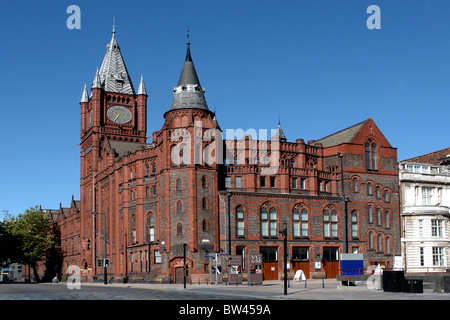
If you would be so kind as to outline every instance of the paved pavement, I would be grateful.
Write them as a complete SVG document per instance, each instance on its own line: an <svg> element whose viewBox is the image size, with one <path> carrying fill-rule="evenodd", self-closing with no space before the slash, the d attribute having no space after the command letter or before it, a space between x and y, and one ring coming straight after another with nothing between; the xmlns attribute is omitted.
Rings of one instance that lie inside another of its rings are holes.
<svg viewBox="0 0 450 320"><path fill-rule="evenodd" d="M231 299L265 299L288 300L450 300L450 293L438 292L433 292L433 289L424 289L422 293L384 292L383 290L371 289L365 284L354 286L344 286L339 282L334 279L330 279L299 281L290 281L287 290L287 295L284 294L284 281L264 281L264 284L259 286L247 286L245 281L243 285L230 285L220 284L216 285L198 284L187 284L185 289L183 284L132 284L134 283L122 284L121 283L104 285L103 283L82 283L81 286L101 286L121 288L136 288L156 290L163 292L178 292L182 291L193 297L198 296L198 294L207 294L205 299L214 299L215 295L225 296Z"/></svg>

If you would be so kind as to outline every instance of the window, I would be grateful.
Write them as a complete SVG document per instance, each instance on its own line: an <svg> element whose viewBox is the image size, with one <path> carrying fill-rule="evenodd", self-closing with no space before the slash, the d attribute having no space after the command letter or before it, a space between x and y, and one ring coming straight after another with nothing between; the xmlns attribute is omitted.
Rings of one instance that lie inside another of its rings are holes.
<svg viewBox="0 0 450 320"><path fill-rule="evenodd" d="M244 225L245 227L244 220L244 211L242 207L240 206L239 205L236 209L236 236L241 237L245 236L244 235Z"/></svg>
<svg viewBox="0 0 450 320"><path fill-rule="evenodd" d="M373 208L370 204L368 207L368 223L373 223Z"/></svg>
<svg viewBox="0 0 450 320"><path fill-rule="evenodd" d="M261 236L264 237L275 237L277 236L277 232L276 228L277 224L277 214L275 209L271 207L267 206L266 207L262 207L260 211L261 229Z"/></svg>
<svg viewBox="0 0 450 320"><path fill-rule="evenodd" d="M351 216L351 234L353 239L357 239L358 237L358 228L357 217L357 213L356 211L352 211Z"/></svg>
<svg viewBox="0 0 450 320"><path fill-rule="evenodd" d="M338 223L337 214L335 210L331 208L326 208L323 213L323 235L325 238L336 237L338 236Z"/></svg>
<svg viewBox="0 0 450 320"><path fill-rule="evenodd" d="M202 198L201 205L202 209L207 209L208 207L207 198L203 197L205 198Z"/></svg>
<svg viewBox="0 0 450 320"><path fill-rule="evenodd" d="M236 177L236 188L241 188L242 186L242 184L241 177Z"/></svg>
<svg viewBox="0 0 450 320"><path fill-rule="evenodd" d="M385 211L385 228L390 228L390 215L389 211Z"/></svg>
<svg viewBox="0 0 450 320"><path fill-rule="evenodd" d="M376 189L376 198L379 199L381 198L381 190L379 186L377 186Z"/></svg>
<svg viewBox="0 0 450 320"><path fill-rule="evenodd" d="M155 173L156 171L156 165L154 162L152 165L152 173Z"/></svg>
<svg viewBox="0 0 450 320"><path fill-rule="evenodd" d="M302 190L305 190L306 188L306 180L305 178L301 178L300 181L300 186Z"/></svg>
<svg viewBox="0 0 450 320"><path fill-rule="evenodd" d="M432 228L432 236L435 237L442 237L443 235L443 227L442 220L437 220L433 219L431 220Z"/></svg>
<svg viewBox="0 0 450 320"><path fill-rule="evenodd" d="M390 191L386 190L384 192L384 200L385 202L389 202L389 192Z"/></svg>
<svg viewBox="0 0 450 320"><path fill-rule="evenodd" d="M150 195L150 188L148 187L146 187L146 197L149 197Z"/></svg>
<svg viewBox="0 0 450 320"><path fill-rule="evenodd" d="M148 222L149 238L149 242L151 242L155 241L155 221L154 216L153 214L149 214L148 218Z"/></svg>
<svg viewBox="0 0 450 320"><path fill-rule="evenodd" d="M159 250L155 250L154 253L154 263L157 264L161 264L161 254Z"/></svg>
<svg viewBox="0 0 450 320"><path fill-rule="evenodd" d="M208 232L209 230L209 224L208 219L207 221L206 219L202 221L202 231L204 232Z"/></svg>
<svg viewBox="0 0 450 320"><path fill-rule="evenodd" d="M308 261L309 259L309 252L308 248L296 247L295 246L292 250L292 259L298 261Z"/></svg>
<svg viewBox="0 0 450 320"><path fill-rule="evenodd" d="M266 186L266 177L262 176L261 178L260 176L260 186L261 188L265 188Z"/></svg>
<svg viewBox="0 0 450 320"><path fill-rule="evenodd" d="M369 249L372 250L374 249L373 244L373 232L369 232L369 236L368 239L369 237L368 243L369 241Z"/></svg>
<svg viewBox="0 0 450 320"><path fill-rule="evenodd" d="M382 236L380 234L377 236L377 240L378 252L381 252L383 250L382 247Z"/></svg>
<svg viewBox="0 0 450 320"><path fill-rule="evenodd" d="M353 192L358 192L358 182L357 178L353 178Z"/></svg>
<svg viewBox="0 0 450 320"><path fill-rule="evenodd" d="M308 237L308 214L306 209L300 206L293 209L292 217L293 223L293 236L296 237Z"/></svg>
<svg viewBox="0 0 450 320"><path fill-rule="evenodd" d="M182 235L183 233L183 228L182 223L178 223L177 226L177 233L178 235Z"/></svg>
<svg viewBox="0 0 450 320"><path fill-rule="evenodd" d="M422 187L422 205L431 205L432 203L432 193L433 189L428 187Z"/></svg>
<svg viewBox="0 0 450 320"><path fill-rule="evenodd" d="M372 195L373 193L372 187L372 183L370 182L368 182L367 187L367 193L368 195Z"/></svg>
<svg viewBox="0 0 450 320"><path fill-rule="evenodd" d="M177 201L176 208L177 206L177 213L182 213L182 203L181 201Z"/></svg>
<svg viewBox="0 0 450 320"><path fill-rule="evenodd" d="M423 220L421 219L418 220L419 236L423 236Z"/></svg>
<svg viewBox="0 0 450 320"><path fill-rule="evenodd" d="M432 250L432 254L433 266L443 266L445 265L444 258L444 248L442 247L433 247Z"/></svg>
<svg viewBox="0 0 450 320"><path fill-rule="evenodd" d="M270 177L270 186L271 188L275 188L275 177Z"/></svg>
<svg viewBox="0 0 450 320"><path fill-rule="evenodd" d="M231 177L225 177L225 188L231 188Z"/></svg>
<svg viewBox="0 0 450 320"><path fill-rule="evenodd" d="M131 223L132 229L132 242L133 244L137 242L136 227L136 218L133 214L132 219L132 225Z"/></svg>
<svg viewBox="0 0 450 320"><path fill-rule="evenodd" d="M376 209L377 225L379 226L383 225L382 224L381 209L379 208Z"/></svg>
<svg viewBox="0 0 450 320"><path fill-rule="evenodd" d="M271 247L262 247L260 248L260 252L262 255L262 260L265 262L274 261L278 261L277 256L278 251L277 248Z"/></svg>
<svg viewBox="0 0 450 320"><path fill-rule="evenodd" d="M424 260L424 248L422 247L419 248L420 262L420 266L424 266L425 265Z"/></svg>
<svg viewBox="0 0 450 320"><path fill-rule="evenodd" d="M365 145L365 161L366 169L369 170L378 170L377 163L377 145L371 140L369 140Z"/></svg>
<svg viewBox="0 0 450 320"><path fill-rule="evenodd" d="M202 188L206 188L207 186L207 178L206 176L202 176L201 181Z"/></svg>
<svg viewBox="0 0 450 320"><path fill-rule="evenodd" d="M146 165L145 170L145 174L148 175L149 175L149 169L150 171L149 166L150 165Z"/></svg>
<svg viewBox="0 0 450 320"><path fill-rule="evenodd" d="M181 191L182 189L182 181L181 179L177 179L176 182L176 189L177 191Z"/></svg>
<svg viewBox="0 0 450 320"><path fill-rule="evenodd" d="M153 185L152 188L152 195L155 196L156 196L156 185Z"/></svg>
<svg viewBox="0 0 450 320"><path fill-rule="evenodd" d="M292 178L292 189L297 189L297 178Z"/></svg>
<svg viewBox="0 0 450 320"><path fill-rule="evenodd" d="M391 244L391 239L390 237L386 237L386 253L387 255L391 254L391 248L390 250Z"/></svg>

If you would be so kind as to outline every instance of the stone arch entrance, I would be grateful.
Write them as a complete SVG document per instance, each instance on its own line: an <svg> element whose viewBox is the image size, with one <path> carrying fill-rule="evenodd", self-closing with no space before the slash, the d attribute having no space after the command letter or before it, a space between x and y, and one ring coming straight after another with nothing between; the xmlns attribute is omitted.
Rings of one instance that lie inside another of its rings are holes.
<svg viewBox="0 0 450 320"><path fill-rule="evenodd" d="M173 257L169 262L169 269L170 273L173 277L175 283L177 283L182 284L184 279L183 269L183 257ZM186 281L190 283L191 272L189 271L193 269L193 261L189 258L186 257L186 263L188 271L187 274Z"/></svg>

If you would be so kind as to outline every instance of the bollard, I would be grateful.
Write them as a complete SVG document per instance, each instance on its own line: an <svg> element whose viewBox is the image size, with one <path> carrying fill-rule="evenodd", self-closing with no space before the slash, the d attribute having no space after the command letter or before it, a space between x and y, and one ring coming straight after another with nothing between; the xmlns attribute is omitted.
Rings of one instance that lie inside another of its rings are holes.
<svg viewBox="0 0 450 320"><path fill-rule="evenodd" d="M305 278L305 288L307 288L307 280Z"/></svg>
<svg viewBox="0 0 450 320"><path fill-rule="evenodd" d="M324 278L322 278L322 288L324 288Z"/></svg>

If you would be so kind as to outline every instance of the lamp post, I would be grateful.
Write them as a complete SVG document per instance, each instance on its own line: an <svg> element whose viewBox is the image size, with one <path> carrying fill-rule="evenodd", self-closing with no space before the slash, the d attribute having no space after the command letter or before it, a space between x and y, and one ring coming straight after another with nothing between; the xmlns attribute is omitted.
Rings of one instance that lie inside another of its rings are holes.
<svg viewBox="0 0 450 320"><path fill-rule="evenodd" d="M107 257L106 253L107 249L106 234L106 214L104 213L99 213L94 211L94 212L91 213L95 216L94 217L99 214L102 214L104 217L104 253L103 258L104 276L104 283L106 286L107 282L107 268L109 265L109 263L107 263Z"/></svg>
<svg viewBox="0 0 450 320"><path fill-rule="evenodd" d="M287 251L287 224L285 223L284 225L284 229L278 232L283 236L284 236L284 295L287 295L287 260L288 256Z"/></svg>

